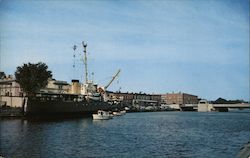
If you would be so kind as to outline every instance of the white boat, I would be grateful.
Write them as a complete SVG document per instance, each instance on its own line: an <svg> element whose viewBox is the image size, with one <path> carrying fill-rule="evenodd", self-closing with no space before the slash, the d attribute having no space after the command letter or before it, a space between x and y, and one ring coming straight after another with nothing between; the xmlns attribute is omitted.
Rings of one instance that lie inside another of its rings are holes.
<svg viewBox="0 0 250 158"><path fill-rule="evenodd" d="M123 115L119 112L113 112L113 115L116 116L120 116Z"/></svg>
<svg viewBox="0 0 250 158"><path fill-rule="evenodd" d="M124 110L120 111L121 114L124 115L126 114L126 110Z"/></svg>
<svg viewBox="0 0 250 158"><path fill-rule="evenodd" d="M121 116L126 114L126 110L121 110L123 111L114 111L113 114L115 116Z"/></svg>
<svg viewBox="0 0 250 158"><path fill-rule="evenodd" d="M109 114L109 112L101 110L98 110L97 114L92 114L94 120L107 120L112 118L112 115Z"/></svg>

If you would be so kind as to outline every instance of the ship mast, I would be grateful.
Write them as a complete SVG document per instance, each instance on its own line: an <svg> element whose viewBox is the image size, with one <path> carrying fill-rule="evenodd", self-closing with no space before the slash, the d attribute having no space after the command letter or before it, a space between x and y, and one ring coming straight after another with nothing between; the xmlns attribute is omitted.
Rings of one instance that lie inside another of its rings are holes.
<svg viewBox="0 0 250 158"><path fill-rule="evenodd" d="M88 76L87 63L87 55L86 50L87 44L84 44L84 40L82 43L84 50L84 58L85 72L85 82L87 85L88 81Z"/></svg>
<svg viewBox="0 0 250 158"><path fill-rule="evenodd" d="M76 55L75 51L77 48L77 46L75 45L72 47L74 51L73 56L73 78L75 78L75 72L76 74L75 67L76 63L75 62L75 57L76 57L75 53Z"/></svg>

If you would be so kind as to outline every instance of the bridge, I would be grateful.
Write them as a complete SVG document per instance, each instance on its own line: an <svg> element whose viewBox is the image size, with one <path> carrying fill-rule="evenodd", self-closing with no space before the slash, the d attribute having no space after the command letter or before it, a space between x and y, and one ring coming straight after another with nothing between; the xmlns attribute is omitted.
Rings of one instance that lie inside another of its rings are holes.
<svg viewBox="0 0 250 158"><path fill-rule="evenodd" d="M231 104L211 104L209 103L205 100L201 100L198 104L198 112L202 112L215 111L227 112L229 108L236 108L241 109L250 108L250 104L248 103Z"/></svg>
<svg viewBox="0 0 250 158"><path fill-rule="evenodd" d="M227 112L229 108L242 109L243 109L249 108L250 110L250 103L246 103L232 104L211 104L206 101L206 100L202 100L197 104L192 104L180 105L180 109L183 111L195 111L197 110L199 112L203 112L216 111Z"/></svg>
<svg viewBox="0 0 250 158"><path fill-rule="evenodd" d="M213 104L213 107L216 108L250 108L250 104L246 103L241 103L243 104Z"/></svg>
<svg viewBox="0 0 250 158"><path fill-rule="evenodd" d="M241 109L250 108L250 104L244 103L240 104L212 104L213 107L215 111L223 112L227 112L229 108L233 109L231 108L237 109L235 108Z"/></svg>

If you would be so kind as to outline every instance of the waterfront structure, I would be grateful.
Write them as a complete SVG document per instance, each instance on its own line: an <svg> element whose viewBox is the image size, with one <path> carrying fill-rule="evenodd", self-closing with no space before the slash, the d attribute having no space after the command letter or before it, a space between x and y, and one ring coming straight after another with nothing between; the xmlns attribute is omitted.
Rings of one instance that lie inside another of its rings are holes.
<svg viewBox="0 0 250 158"><path fill-rule="evenodd" d="M197 111L200 112L208 112L215 111L214 106L213 108L213 104L211 104L206 100L200 100L198 104L198 108Z"/></svg>
<svg viewBox="0 0 250 158"><path fill-rule="evenodd" d="M13 96L17 97L19 96L23 96L23 92L20 86L16 81L12 75L9 75L0 80L0 96Z"/></svg>
<svg viewBox="0 0 250 158"><path fill-rule="evenodd" d="M161 95L159 94L151 94L151 100L153 100L157 101L157 106L161 106Z"/></svg>
<svg viewBox="0 0 250 158"><path fill-rule="evenodd" d="M8 75L0 80L0 106L20 107L22 106L23 100L23 96L24 94L20 86L16 81L12 75Z"/></svg>
<svg viewBox="0 0 250 158"><path fill-rule="evenodd" d="M0 106L4 105L12 107L22 107L24 100L25 94L22 90L19 83L17 83L15 79L12 75L9 75L1 79L0 80ZM68 93L70 90L70 85L65 81L58 81L54 79L49 79L48 82L47 86L45 88L41 89L39 93L52 93L61 94Z"/></svg>
<svg viewBox="0 0 250 158"><path fill-rule="evenodd" d="M106 91L106 95L109 100L116 101L123 101L124 100L124 96L123 93L114 92L110 91Z"/></svg>
<svg viewBox="0 0 250 158"><path fill-rule="evenodd" d="M143 110L149 108L147 109L153 108L160 107L161 103L161 95L154 94L138 93L133 93L113 92L109 92L108 94L109 98L116 98L116 99L120 98L124 107L130 107Z"/></svg>
<svg viewBox="0 0 250 158"><path fill-rule="evenodd" d="M134 94L132 93L125 92L127 93L121 92L115 92L107 91L107 95L108 97L114 99L114 100L118 99L116 100L120 99L122 100L123 106L130 107L132 104L134 98Z"/></svg>
<svg viewBox="0 0 250 158"><path fill-rule="evenodd" d="M180 105L193 104L198 104L198 96L190 94L184 93L178 92L180 93L172 93L162 94L162 97L161 97L164 103L169 104L176 104Z"/></svg>
<svg viewBox="0 0 250 158"><path fill-rule="evenodd" d="M15 79L12 75L8 75L8 76L0 80L0 96L7 96L18 97L22 97L25 95L21 88L19 83L17 83ZM53 79L50 78L48 81L48 83L45 88L41 89L40 92L51 93L69 93L70 91L71 86L65 81L60 81Z"/></svg>
<svg viewBox="0 0 250 158"><path fill-rule="evenodd" d="M53 79L50 78L48 81L48 83L46 87L40 90L40 92L51 93L55 93L59 94L63 93L61 94L69 93L71 89L71 86L65 81L61 81Z"/></svg>
<svg viewBox="0 0 250 158"><path fill-rule="evenodd" d="M250 109L250 104L248 103L242 103L226 104L212 104L210 103L206 100L200 100L198 104L198 112L208 112L215 111L224 112L228 112L229 110L230 108L230 110L235 109L233 110L238 109L242 110L245 109Z"/></svg>
<svg viewBox="0 0 250 158"><path fill-rule="evenodd" d="M161 99L161 95L157 95L153 94L154 95L142 93L135 93L132 105L135 107L138 107L144 109L142 108L146 108L147 110L147 106L150 110L150 108L154 108L154 109L159 106L160 106L161 102L160 103Z"/></svg>

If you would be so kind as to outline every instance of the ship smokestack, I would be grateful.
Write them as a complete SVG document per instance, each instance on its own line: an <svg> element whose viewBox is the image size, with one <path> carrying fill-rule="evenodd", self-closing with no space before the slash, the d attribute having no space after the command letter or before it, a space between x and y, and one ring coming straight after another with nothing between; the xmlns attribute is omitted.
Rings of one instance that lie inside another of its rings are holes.
<svg viewBox="0 0 250 158"><path fill-rule="evenodd" d="M72 80L71 91L72 94L80 94L80 90L81 86L80 85L79 80Z"/></svg>

